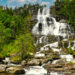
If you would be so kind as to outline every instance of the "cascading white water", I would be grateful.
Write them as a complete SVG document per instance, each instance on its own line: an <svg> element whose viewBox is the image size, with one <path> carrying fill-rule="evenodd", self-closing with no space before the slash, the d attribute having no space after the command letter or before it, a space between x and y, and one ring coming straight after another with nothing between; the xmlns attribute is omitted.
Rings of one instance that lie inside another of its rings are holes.
<svg viewBox="0 0 75 75"><path fill-rule="evenodd" d="M75 42L74 40L74 44L72 48L74 51L75 49Z"/></svg>
<svg viewBox="0 0 75 75"><path fill-rule="evenodd" d="M68 48L71 47L71 44L69 40L69 43Z"/></svg>
<svg viewBox="0 0 75 75"><path fill-rule="evenodd" d="M60 55L60 58L64 59L68 62L71 62L73 59L73 55L69 55L71 54L67 55Z"/></svg>
<svg viewBox="0 0 75 75"><path fill-rule="evenodd" d="M10 63L10 58L8 57L6 57L5 60L9 65Z"/></svg>
<svg viewBox="0 0 75 75"><path fill-rule="evenodd" d="M60 37L64 38L63 39L62 42L63 40L63 46L61 47L64 47L64 41L68 41L69 39L69 36L71 32L70 28L71 29L69 25L66 23L61 23L56 21L55 18L53 18L50 14L50 10L45 8L42 10L42 13L40 9L38 10L37 19L38 20L36 24L33 28L32 30L32 34L36 36L36 35L40 36L37 40L35 45L45 43L43 47L40 48L40 51L35 53L35 57L43 57L46 55L42 53L41 53L44 49L45 51L50 49L50 47L53 51L54 52L58 52L59 53L61 59L65 58L67 62L68 61L73 61L73 56L71 55L60 55L61 54L63 53L60 53L62 49L58 47L60 46L58 46L59 44L60 39L61 41ZM38 74L41 74L40 70L38 69L42 69L42 74L45 74L46 73L48 72L45 70L45 73L44 72L44 70L43 66L41 67L43 68L39 68L40 66L36 69L35 65L32 69L28 70L27 74L28 73L29 74L34 74L35 75L36 72L37 74L40 73ZM48 42L49 38L47 37L50 35L57 37L57 41L50 43L52 42ZM53 73L49 73L52 75L60 75L57 73L51 72ZM54 60L52 64L57 64L55 63L59 60L55 60L55 62ZM70 43L69 41L69 45L70 47ZM75 44L73 47L74 49ZM49 63L51 63L50 60ZM46 64L41 64L44 65ZM38 72L39 73L37 73L37 70ZM67 36L68 38L66 38ZM68 58L69 57L71 58Z"/></svg>
<svg viewBox="0 0 75 75"><path fill-rule="evenodd" d="M25 75L46 75L47 73L47 71L41 66L32 66L27 70Z"/></svg>
<svg viewBox="0 0 75 75"><path fill-rule="evenodd" d="M62 23L56 22L55 18L51 17L50 12L49 11L51 10L44 8L42 13L41 13L39 8L37 18L38 21L34 27L33 26L32 33L35 35L52 35L66 37L68 34L69 36L70 31L69 33L68 31L70 28L68 24L64 23Z"/></svg>

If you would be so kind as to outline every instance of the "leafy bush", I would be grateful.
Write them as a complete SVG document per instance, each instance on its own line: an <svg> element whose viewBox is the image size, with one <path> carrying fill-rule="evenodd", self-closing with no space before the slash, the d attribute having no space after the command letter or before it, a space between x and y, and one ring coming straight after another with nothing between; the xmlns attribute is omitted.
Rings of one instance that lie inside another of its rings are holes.
<svg viewBox="0 0 75 75"><path fill-rule="evenodd" d="M67 23L69 23L74 29L75 27L75 0L56 0L55 3L54 8L52 10L53 14L57 15L62 19L67 19Z"/></svg>
<svg viewBox="0 0 75 75"><path fill-rule="evenodd" d="M71 54L75 56L75 51L71 49L73 48L70 47L67 49L69 54Z"/></svg>
<svg viewBox="0 0 75 75"><path fill-rule="evenodd" d="M4 57L9 56L11 56L13 54L20 57L21 59L25 59L31 56L30 53L31 52L35 53L33 52L35 52L34 41L33 37L32 37L31 33L26 33L28 34L18 36L18 37L14 42L9 44L10 45L5 45L3 48L2 52L1 53Z"/></svg>
<svg viewBox="0 0 75 75"><path fill-rule="evenodd" d="M6 7L6 9L4 9L0 8L0 56L2 57L11 56L12 59L16 60L25 59L31 57L30 53L34 53L35 49L34 44L33 46L34 40L32 34L31 36L31 31L32 27L35 23L34 21L32 24L31 20L35 12L35 14L36 14L39 8L43 7L38 4L32 5L28 4L28 5L25 4L24 6L16 8L15 6L15 9L10 8Z"/></svg>

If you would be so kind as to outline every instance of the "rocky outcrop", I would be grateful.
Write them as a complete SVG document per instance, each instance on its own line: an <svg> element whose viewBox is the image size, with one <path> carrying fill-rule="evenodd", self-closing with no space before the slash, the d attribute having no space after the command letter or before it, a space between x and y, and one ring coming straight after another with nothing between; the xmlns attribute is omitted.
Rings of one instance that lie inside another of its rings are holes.
<svg viewBox="0 0 75 75"><path fill-rule="evenodd" d="M22 66L25 66L26 65L26 61L24 59L21 63Z"/></svg>
<svg viewBox="0 0 75 75"><path fill-rule="evenodd" d="M0 73L4 73L15 74L24 74L25 72L25 71L21 65L0 65Z"/></svg>
<svg viewBox="0 0 75 75"><path fill-rule="evenodd" d="M9 67L6 69L6 73L15 74L24 74L25 72L23 68L19 66L10 66L12 67Z"/></svg>
<svg viewBox="0 0 75 75"><path fill-rule="evenodd" d="M49 71L47 72L53 72L51 71L58 72L64 72L64 75L67 74L71 73L69 74L72 75L70 74L75 73L75 64L74 63L70 63L64 64L60 63L62 64L48 64L43 67Z"/></svg>
<svg viewBox="0 0 75 75"><path fill-rule="evenodd" d="M32 66L36 66L40 64L40 60L39 59L35 59L35 58L27 62L27 65Z"/></svg>
<svg viewBox="0 0 75 75"><path fill-rule="evenodd" d="M6 69L6 65L0 65L0 73L4 73Z"/></svg>
<svg viewBox="0 0 75 75"><path fill-rule="evenodd" d="M64 19L62 19L58 22L62 23L66 23L66 20Z"/></svg>

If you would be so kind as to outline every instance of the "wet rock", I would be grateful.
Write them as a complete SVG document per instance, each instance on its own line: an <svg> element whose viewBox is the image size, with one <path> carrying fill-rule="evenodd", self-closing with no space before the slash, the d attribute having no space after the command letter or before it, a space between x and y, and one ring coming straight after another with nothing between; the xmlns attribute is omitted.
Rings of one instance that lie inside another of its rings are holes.
<svg viewBox="0 0 75 75"><path fill-rule="evenodd" d="M75 72L75 68L72 66L75 64L48 64L43 67L49 71L47 72L53 72L51 71L60 72L66 72L63 74L67 74L71 73ZM70 75L71 75L72 74L70 74Z"/></svg>
<svg viewBox="0 0 75 75"><path fill-rule="evenodd" d="M12 67L7 67L6 72L6 73L15 74L24 74L25 72L25 70L20 66L10 66Z"/></svg>
<svg viewBox="0 0 75 75"><path fill-rule="evenodd" d="M20 70L16 70L14 74L25 74L25 70L23 69L18 69Z"/></svg>
<svg viewBox="0 0 75 75"><path fill-rule="evenodd" d="M65 64L66 63L65 59L60 59L54 64Z"/></svg>
<svg viewBox="0 0 75 75"><path fill-rule="evenodd" d="M66 70L63 68L51 68L51 70L59 72L61 71L61 72Z"/></svg>
<svg viewBox="0 0 75 75"><path fill-rule="evenodd" d="M48 64L43 67L47 69L56 68L62 68L63 66L64 65L56 64Z"/></svg>
<svg viewBox="0 0 75 75"><path fill-rule="evenodd" d="M42 64L46 63L51 59L46 58L48 59L44 58L46 59L40 59L40 63Z"/></svg>
<svg viewBox="0 0 75 75"><path fill-rule="evenodd" d="M22 66L25 66L26 65L26 61L24 59L21 63Z"/></svg>
<svg viewBox="0 0 75 75"><path fill-rule="evenodd" d="M69 71L70 72L64 72L64 75L71 75L73 74Z"/></svg>
<svg viewBox="0 0 75 75"><path fill-rule="evenodd" d="M0 65L0 73L4 73L6 69L6 65Z"/></svg>
<svg viewBox="0 0 75 75"><path fill-rule="evenodd" d="M5 60L3 60L3 63L5 64L9 63Z"/></svg>
<svg viewBox="0 0 75 75"><path fill-rule="evenodd" d="M62 23L66 23L66 20L64 19L62 19L58 22Z"/></svg>
<svg viewBox="0 0 75 75"><path fill-rule="evenodd" d="M20 61L18 61L10 60L10 63L16 64L20 64Z"/></svg>
<svg viewBox="0 0 75 75"><path fill-rule="evenodd" d="M35 66L40 64L40 60L38 59L33 59L29 61L28 60L27 65L31 66Z"/></svg>

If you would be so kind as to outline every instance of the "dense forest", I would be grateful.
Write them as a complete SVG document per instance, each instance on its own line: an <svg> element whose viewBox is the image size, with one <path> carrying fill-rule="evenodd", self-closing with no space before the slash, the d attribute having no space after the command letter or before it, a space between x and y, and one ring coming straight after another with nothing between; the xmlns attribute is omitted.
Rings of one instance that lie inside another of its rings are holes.
<svg viewBox="0 0 75 75"><path fill-rule="evenodd" d="M35 16L36 15L39 8L43 8L43 6L38 5L40 4L30 5L32 4L27 5L25 4L24 6L20 7L15 7L15 9L9 8L7 6L5 7L0 7L0 58L3 58L7 56L11 56L11 59L14 60L18 60L25 59L31 57L36 50L35 46L34 48L34 43L35 41L32 34L31 35L31 30L34 25L35 25L35 21L33 21L33 16ZM53 15L57 15L62 17L63 16L71 26L75 28L75 9L74 4L75 6L75 1L73 0L56 0L56 3L55 1L54 6L51 6L54 8L51 8L51 11ZM15 55L15 59L14 57Z"/></svg>
<svg viewBox="0 0 75 75"><path fill-rule="evenodd" d="M57 16L63 19L66 19L67 20L67 24L68 23L73 27L75 28L75 0L56 0L54 6L51 7L51 11L53 15L57 15L55 17Z"/></svg>
<svg viewBox="0 0 75 75"><path fill-rule="evenodd" d="M32 19L32 15L33 17L36 13L37 14L38 9L43 7L38 4L32 5L31 4L27 5L26 4L22 7L18 7L20 8L15 7L15 9L9 8L7 6L3 8L4 7L0 7L0 57L3 58L7 56L11 56L13 60L17 60L29 57L30 56L29 53L31 52L35 52L35 48L33 44L34 44L34 40L32 34L31 35L31 30L33 26L35 23ZM12 57L16 56L15 57L15 58Z"/></svg>

